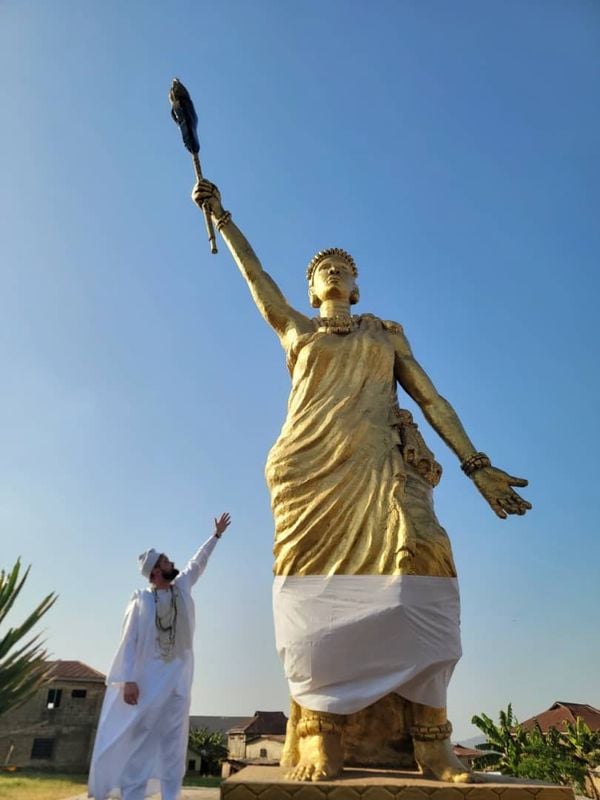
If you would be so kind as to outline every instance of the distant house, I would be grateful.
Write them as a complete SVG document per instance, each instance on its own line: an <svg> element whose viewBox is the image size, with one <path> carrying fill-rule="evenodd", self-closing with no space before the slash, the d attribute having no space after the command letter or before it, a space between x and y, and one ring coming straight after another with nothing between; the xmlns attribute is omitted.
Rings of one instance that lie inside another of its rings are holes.
<svg viewBox="0 0 600 800"><path fill-rule="evenodd" d="M490 750L483 750L467 747L460 744L453 744L453 752L467 768L472 769L474 760L494 753Z"/></svg>
<svg viewBox="0 0 600 800"><path fill-rule="evenodd" d="M577 718L581 718L593 732L600 730L600 710L590 705L577 703L557 701L548 709L521 723L521 727L527 731L534 729L537 723L543 732L547 732L551 728L565 731L567 723L574 724Z"/></svg>
<svg viewBox="0 0 600 800"><path fill-rule="evenodd" d="M79 661L69 660L50 661L52 668L50 682L40 689L24 704L9 711L0 718L0 765L13 766L72 772L87 772L105 689L105 675Z"/></svg>
<svg viewBox="0 0 600 800"><path fill-rule="evenodd" d="M228 750L230 758L241 759L247 762L259 763L264 761L275 762L279 761L285 738L287 718L283 712L277 711L273 712L257 711L253 717L232 728L228 732Z"/></svg>
<svg viewBox="0 0 600 800"><path fill-rule="evenodd" d="M286 733L287 717L283 712L278 711L274 712L256 711L253 717L243 719L229 730L227 735L228 757L223 769L223 778L248 764L275 765L279 763Z"/></svg>

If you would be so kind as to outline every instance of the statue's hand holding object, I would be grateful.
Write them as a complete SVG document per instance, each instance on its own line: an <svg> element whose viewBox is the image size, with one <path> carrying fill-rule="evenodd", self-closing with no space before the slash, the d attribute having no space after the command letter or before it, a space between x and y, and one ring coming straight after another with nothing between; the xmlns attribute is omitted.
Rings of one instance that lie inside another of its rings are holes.
<svg viewBox="0 0 600 800"><path fill-rule="evenodd" d="M201 209L206 202L212 214L217 219L223 216L224 210L221 201L221 196L219 190L216 185L205 179L200 179L195 185L192 192L192 199L196 205Z"/></svg>

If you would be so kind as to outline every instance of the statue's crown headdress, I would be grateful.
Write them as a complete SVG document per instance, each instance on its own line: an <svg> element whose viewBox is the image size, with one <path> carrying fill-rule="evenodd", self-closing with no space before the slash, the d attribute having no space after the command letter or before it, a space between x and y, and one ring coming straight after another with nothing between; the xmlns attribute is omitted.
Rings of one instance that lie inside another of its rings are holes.
<svg viewBox="0 0 600 800"><path fill-rule="evenodd" d="M351 267L354 277L357 277L358 271L356 264L352 256L346 251L340 248L333 247L316 253L311 260L308 266L306 276L309 283L311 283L314 272L321 261L330 256L336 256L343 259Z"/></svg>

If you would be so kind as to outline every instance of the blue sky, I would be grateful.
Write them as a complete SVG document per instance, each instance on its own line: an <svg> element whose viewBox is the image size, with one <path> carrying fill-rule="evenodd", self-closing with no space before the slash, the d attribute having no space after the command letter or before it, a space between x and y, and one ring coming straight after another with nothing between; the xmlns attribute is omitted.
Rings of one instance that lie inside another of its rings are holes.
<svg viewBox="0 0 600 800"><path fill-rule="evenodd" d="M169 113L167 92L175 74L187 85L197 105L204 172L221 187L224 202L292 304L308 312L304 271L312 254L325 246L350 249L360 268L361 311L401 322L420 362L456 409L475 443L501 467L530 479L531 515L502 522L493 515L433 430L423 431L446 471L435 496L438 515L451 536L461 577L464 654L450 689L449 708L458 739L473 735L469 717L482 711L492 715L510 701L522 719L560 699L600 704L598 436L597 306L600 245L600 114L598 103L600 8L595 2L358 2L354 0L156 3L4 0L0 5L1 156L0 331L0 537L5 568L19 556L33 567L20 611L53 589L61 598L47 618L48 646L56 658L77 658L105 671L116 646L123 607L139 581L135 557L151 545L182 561L211 533L213 516L228 509L235 520L198 588L197 674L192 707L195 714L250 714L256 709L287 709L287 691L274 649L270 605L272 525L262 466L283 421L289 382L278 341L259 316L227 251L210 256L200 215L189 199L194 172Z"/></svg>

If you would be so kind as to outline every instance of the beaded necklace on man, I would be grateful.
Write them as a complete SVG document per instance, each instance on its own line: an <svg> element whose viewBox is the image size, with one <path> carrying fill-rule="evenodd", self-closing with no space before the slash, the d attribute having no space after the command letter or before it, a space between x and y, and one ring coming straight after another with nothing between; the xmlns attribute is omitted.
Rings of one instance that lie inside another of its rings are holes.
<svg viewBox="0 0 600 800"><path fill-rule="evenodd" d="M173 586L169 586L170 595L168 608L165 613L160 613L157 588L153 588L153 593L155 605L155 626L157 630L156 641L159 653L161 658L166 661L172 660L174 656L177 624L177 615L178 611L176 597Z"/></svg>

